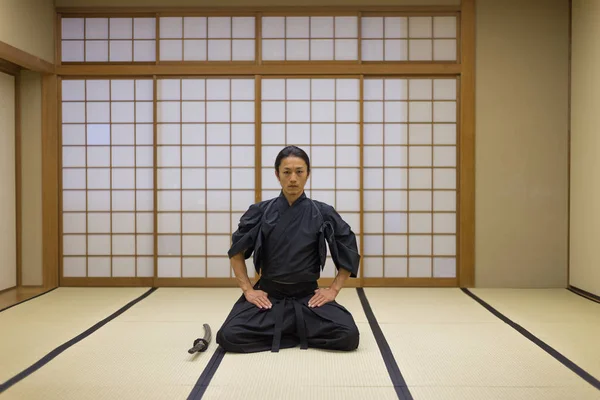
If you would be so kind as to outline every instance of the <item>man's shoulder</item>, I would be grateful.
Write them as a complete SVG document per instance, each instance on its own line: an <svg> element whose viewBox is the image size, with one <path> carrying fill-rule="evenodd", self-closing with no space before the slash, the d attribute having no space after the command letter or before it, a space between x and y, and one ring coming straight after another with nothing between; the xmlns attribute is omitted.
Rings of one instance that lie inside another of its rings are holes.
<svg viewBox="0 0 600 400"><path fill-rule="evenodd" d="M325 215L330 215L335 210L333 206L325 202L313 199L309 199L318 209L319 211Z"/></svg>

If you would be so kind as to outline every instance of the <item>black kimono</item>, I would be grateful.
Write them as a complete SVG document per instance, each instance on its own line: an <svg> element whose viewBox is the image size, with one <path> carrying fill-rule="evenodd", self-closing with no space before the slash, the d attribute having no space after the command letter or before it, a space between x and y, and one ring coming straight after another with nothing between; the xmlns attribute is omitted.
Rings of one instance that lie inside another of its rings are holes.
<svg viewBox="0 0 600 400"><path fill-rule="evenodd" d="M261 309L246 300L243 295L238 300L216 336L216 340L226 351L246 353L294 347L299 344L303 350L309 347L333 350L355 350L359 345L359 332L352 316L345 308L335 301L313 308L308 308L308 303L318 287L317 282L325 264L328 244L335 267L350 270L350 277L357 277L360 258L357 247L356 238L350 227L330 205L309 198L303 193L291 207L282 192L279 197L251 205L241 219L237 230L232 237L232 245L228 253L230 258L243 251L246 260L253 254L253 261L256 272L262 275L254 287L266 292L273 307L267 310Z"/></svg>

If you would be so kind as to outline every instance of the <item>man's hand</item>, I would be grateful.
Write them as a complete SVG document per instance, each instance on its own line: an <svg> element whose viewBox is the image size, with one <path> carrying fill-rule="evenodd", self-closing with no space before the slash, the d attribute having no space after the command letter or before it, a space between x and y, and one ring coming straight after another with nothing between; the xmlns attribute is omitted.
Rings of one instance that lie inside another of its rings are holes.
<svg viewBox="0 0 600 400"><path fill-rule="evenodd" d="M257 290L251 289L244 292L245 297L247 301L253 304L262 309L271 309L272 305L268 298L268 294L261 290Z"/></svg>
<svg viewBox="0 0 600 400"><path fill-rule="evenodd" d="M338 291L334 289L330 288L321 288L316 290L315 291L315 295L309 300L308 305L310 308L319 307L327 303L334 301L338 293Z"/></svg>

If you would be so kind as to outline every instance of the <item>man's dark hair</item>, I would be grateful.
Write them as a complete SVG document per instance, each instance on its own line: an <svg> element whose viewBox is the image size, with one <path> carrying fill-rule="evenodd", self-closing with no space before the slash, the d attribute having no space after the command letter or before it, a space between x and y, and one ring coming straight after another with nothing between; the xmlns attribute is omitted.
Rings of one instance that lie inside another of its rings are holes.
<svg viewBox="0 0 600 400"><path fill-rule="evenodd" d="M281 150L276 158L275 163L275 168L276 172L279 172L279 168L281 163L284 158L295 156L296 157L302 158L305 162L307 166L307 174L310 173L310 161L308 156L305 151L300 148L296 146L287 146Z"/></svg>

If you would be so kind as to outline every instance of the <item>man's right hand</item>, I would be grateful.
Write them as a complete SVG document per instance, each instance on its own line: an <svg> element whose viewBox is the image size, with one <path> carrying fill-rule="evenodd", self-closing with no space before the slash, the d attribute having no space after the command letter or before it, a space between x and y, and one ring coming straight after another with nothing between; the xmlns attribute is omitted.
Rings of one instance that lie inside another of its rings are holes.
<svg viewBox="0 0 600 400"><path fill-rule="evenodd" d="M271 309L272 305L268 298L268 294L261 290L256 290L252 289L245 292L244 293L246 300L251 303L262 309Z"/></svg>

